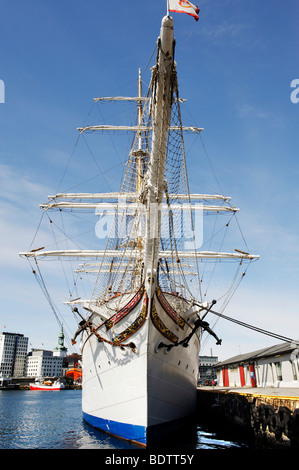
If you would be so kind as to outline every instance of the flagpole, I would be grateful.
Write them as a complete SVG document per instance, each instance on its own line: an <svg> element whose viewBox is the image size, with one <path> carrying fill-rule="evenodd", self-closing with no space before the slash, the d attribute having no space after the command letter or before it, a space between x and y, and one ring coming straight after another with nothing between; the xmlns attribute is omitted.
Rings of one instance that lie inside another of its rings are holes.
<svg viewBox="0 0 299 470"><path fill-rule="evenodd" d="M167 0L167 16L169 16L169 0Z"/></svg>

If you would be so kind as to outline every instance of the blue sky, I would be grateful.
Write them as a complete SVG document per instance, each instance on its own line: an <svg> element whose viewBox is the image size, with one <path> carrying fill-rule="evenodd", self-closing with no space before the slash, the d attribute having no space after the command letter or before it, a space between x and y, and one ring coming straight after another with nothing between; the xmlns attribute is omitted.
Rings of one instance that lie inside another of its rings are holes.
<svg viewBox="0 0 299 470"><path fill-rule="evenodd" d="M5 103L0 103L1 255L1 329L25 334L33 347L53 348L56 344L59 328L52 312L40 291L27 262L19 258L18 253L30 247L41 216L39 204L46 201L48 194L74 187L81 190L105 190L118 188L128 148L123 146L109 154L109 137L104 143L95 161L89 152L77 145L78 128L85 122L101 122L101 115L93 106L93 97L134 94L139 66L147 81L162 17L166 11L166 0L112 2L65 0L45 0L11 1L3 0L1 4L0 27L0 79L5 83ZM299 310L297 297L299 280L299 195L298 191L299 105L291 101L291 81L299 78L298 2L291 0L283 3L278 1L202 0L199 4L199 22L184 14L173 14L176 42L176 57L181 96L187 100L184 112L186 120L205 129L202 136L206 153L199 138L196 143L197 151L191 142L188 166L191 192L224 192L240 210L238 220L251 252L260 254L260 260L252 265L224 314L295 339L299 337ZM220 320L215 324L215 331L223 340L222 347L216 346L214 340L204 340L202 354L216 354L221 359L276 343L276 340ZM106 118L118 125L125 115L112 115ZM67 312L64 325L75 328L72 315ZM84 170L86 185L78 186ZM98 141L92 136L93 153ZM48 237L46 230L42 228L41 236Z"/></svg>

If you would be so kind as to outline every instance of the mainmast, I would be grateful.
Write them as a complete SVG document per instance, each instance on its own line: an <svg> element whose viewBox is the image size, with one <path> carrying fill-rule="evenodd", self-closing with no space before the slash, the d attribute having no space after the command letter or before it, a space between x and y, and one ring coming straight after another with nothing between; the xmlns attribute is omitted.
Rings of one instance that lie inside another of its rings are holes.
<svg viewBox="0 0 299 470"><path fill-rule="evenodd" d="M167 149L167 139L171 113L172 97L171 83L173 75L174 57L173 19L166 15L162 20L160 35L158 42L158 57L157 62L153 70L153 93L152 98L153 116L152 147L149 168L147 208L147 218L144 257L145 270L146 276L151 279L151 286L154 279L158 262L161 227L161 204L163 199L165 166Z"/></svg>
<svg viewBox="0 0 299 470"><path fill-rule="evenodd" d="M105 249L65 249L48 250L43 247L19 254L36 262L37 258L51 257L69 259L85 258L94 262L95 269L91 269L84 263L85 272L96 272L98 277L91 297L99 303L108 298L111 292L127 291L138 288L141 282L145 281L150 307L156 281L159 259L160 285L170 292L185 288L185 275L190 275L198 280L198 260L212 260L233 259L241 261L257 259L259 255L253 255L236 249L233 253L213 251L198 251L196 244L186 246L184 241L195 240L195 231L190 221L195 211L236 213L239 209L229 204L230 198L217 194L189 194L182 132L200 133L202 128L182 126L177 88L176 66L174 60L174 39L172 18L168 14L162 20L158 46L157 63L152 69L152 78L150 90L146 97L142 96L140 70L138 82L138 96L95 98L96 103L104 100L113 101L132 101L138 104L138 120L135 126L91 125L79 128L80 134L85 132L122 131L134 132L134 140L121 192L99 193L61 193L48 196L49 202L40 205L44 211L53 210L65 211L80 210L95 210L95 215L114 215L114 222ZM190 204L196 201L215 201L214 204ZM187 230L181 235L182 219ZM175 216L179 211L181 219Z"/></svg>
<svg viewBox="0 0 299 470"><path fill-rule="evenodd" d="M138 171L136 183L136 193L139 193L141 189L142 177L142 154L141 156L142 150L142 133L140 130L138 133L138 149L139 153L138 158ZM142 110L143 112L142 104L142 100L141 75L141 71L139 68L138 87L138 96L140 99L138 103L138 126L141 127L142 125Z"/></svg>

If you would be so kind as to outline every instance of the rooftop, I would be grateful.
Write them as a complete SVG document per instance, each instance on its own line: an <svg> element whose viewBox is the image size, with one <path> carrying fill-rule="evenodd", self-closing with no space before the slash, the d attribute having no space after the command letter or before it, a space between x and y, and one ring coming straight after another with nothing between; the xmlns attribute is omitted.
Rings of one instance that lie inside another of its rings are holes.
<svg viewBox="0 0 299 470"><path fill-rule="evenodd" d="M216 366L220 366L232 364L237 363L239 364L243 362L247 362L254 359L272 356L280 355L287 352L294 350L298 346L293 343L285 342L280 344L268 347L247 353L238 355L228 359L224 361L219 362Z"/></svg>

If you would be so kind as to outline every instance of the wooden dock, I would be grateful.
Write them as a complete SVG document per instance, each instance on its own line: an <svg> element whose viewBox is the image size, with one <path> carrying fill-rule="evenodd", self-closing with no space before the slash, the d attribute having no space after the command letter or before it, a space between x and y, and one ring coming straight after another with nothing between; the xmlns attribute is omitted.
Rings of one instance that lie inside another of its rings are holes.
<svg viewBox="0 0 299 470"><path fill-rule="evenodd" d="M264 446L272 448L277 447L299 447L299 388L282 388L270 387L262 388L244 387L240 388L234 387L198 387L197 393L198 397L198 409L200 413L209 413L211 418L246 428L253 433L256 439L261 442Z"/></svg>

